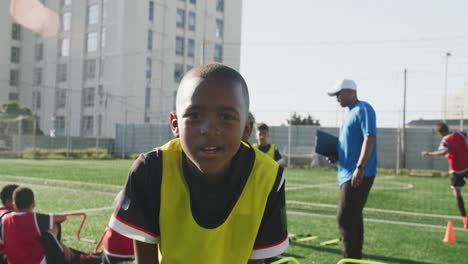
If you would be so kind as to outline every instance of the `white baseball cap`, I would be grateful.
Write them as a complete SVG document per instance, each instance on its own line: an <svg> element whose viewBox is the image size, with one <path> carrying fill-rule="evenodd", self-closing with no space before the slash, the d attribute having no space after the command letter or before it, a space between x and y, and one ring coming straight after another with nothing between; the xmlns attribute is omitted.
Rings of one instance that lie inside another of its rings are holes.
<svg viewBox="0 0 468 264"><path fill-rule="evenodd" d="M336 84L332 89L327 92L329 96L334 96L339 92L344 89L357 90L357 86L355 82L353 80L349 79L344 79L336 83Z"/></svg>

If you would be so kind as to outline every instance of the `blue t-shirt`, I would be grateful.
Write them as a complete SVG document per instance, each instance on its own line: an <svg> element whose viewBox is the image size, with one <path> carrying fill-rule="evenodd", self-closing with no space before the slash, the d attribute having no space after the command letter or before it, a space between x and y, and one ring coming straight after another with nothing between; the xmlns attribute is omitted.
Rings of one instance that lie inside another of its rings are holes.
<svg viewBox="0 0 468 264"><path fill-rule="evenodd" d="M363 101L358 101L350 107L350 110L340 130L338 149L338 158L339 162L338 173L338 181L340 186L351 179L357 165L359 159L364 138L368 136L377 136L376 121L376 117L375 112L371 105ZM372 152L365 166L364 177L375 177L377 170L377 156L376 151L377 147L377 143L375 142Z"/></svg>

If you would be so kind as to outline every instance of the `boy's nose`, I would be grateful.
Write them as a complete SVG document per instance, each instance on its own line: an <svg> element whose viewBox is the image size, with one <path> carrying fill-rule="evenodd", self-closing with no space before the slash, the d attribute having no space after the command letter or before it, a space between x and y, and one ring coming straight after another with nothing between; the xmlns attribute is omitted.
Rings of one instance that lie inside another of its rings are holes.
<svg viewBox="0 0 468 264"><path fill-rule="evenodd" d="M202 127L201 125L200 131L202 135L217 135L221 134L221 129L218 123L214 121L206 120L208 121L203 122Z"/></svg>

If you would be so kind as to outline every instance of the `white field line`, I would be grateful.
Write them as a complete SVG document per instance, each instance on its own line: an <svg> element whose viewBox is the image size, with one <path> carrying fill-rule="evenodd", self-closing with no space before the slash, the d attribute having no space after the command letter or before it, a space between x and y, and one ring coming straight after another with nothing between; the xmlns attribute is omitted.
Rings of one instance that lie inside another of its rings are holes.
<svg viewBox="0 0 468 264"><path fill-rule="evenodd" d="M410 222L399 221L387 220L371 218L364 218L364 222L369 222L380 223L407 226L422 227L430 228L445 229L446 229L446 226L437 225L425 224L416 223ZM287 213L293 215L297 215L309 217L315 217L332 218L336 218L336 216L335 215L331 215L314 213L301 212L297 211L288 210ZM459 227L454 227L455 230L464 231L466 231L466 229Z"/></svg>
<svg viewBox="0 0 468 264"><path fill-rule="evenodd" d="M106 206L108 207L93 208L80 210L72 211L60 212L56 214L62 214L79 213L92 213L101 211L110 210L114 208L111 206Z"/></svg>
<svg viewBox="0 0 468 264"><path fill-rule="evenodd" d="M405 211L392 210L375 208L369 208L365 207L364 211L376 212L394 214L404 215L415 216L429 217L436 218L441 218L445 219L450 218L460 218L460 216L448 215L431 214L425 213L421 213ZM287 204L295 204L308 206L313 207L331 208L335 209L339 206L333 204L315 203L302 202L300 201L289 200L288 199Z"/></svg>
<svg viewBox="0 0 468 264"><path fill-rule="evenodd" d="M320 188L335 189L339 188L337 183L335 182L333 183L309 184L295 184L297 183L287 184L291 187L286 187L286 191L303 190L303 189ZM394 187L380 186L374 184L373 188L371 189L378 190L400 190L413 189L414 185L413 184L409 184L397 182L388 182L385 184L394 185L396 186ZM382 180L391 179L389 178L385 178Z"/></svg>
<svg viewBox="0 0 468 264"><path fill-rule="evenodd" d="M43 181L46 183L61 183L68 184L85 185L94 186L92 187L100 186L104 187L113 188L118 187L118 185L109 184L93 183L83 182L64 180L56 179L44 178L36 177L20 176L10 175L0 174L0 176L2 176L10 178L15 178L20 180L29 181Z"/></svg>
<svg viewBox="0 0 468 264"><path fill-rule="evenodd" d="M25 182L27 183L21 184L21 185L33 187L44 188L51 188L55 189L71 191L76 192L84 192L97 194L101 195L112 196L116 196L118 192L108 192L102 191L88 190L84 188L76 188L66 187L60 186L50 185L46 183L42 184L32 183ZM1 183L11 184L14 183L18 184L18 182L10 181L0 180Z"/></svg>

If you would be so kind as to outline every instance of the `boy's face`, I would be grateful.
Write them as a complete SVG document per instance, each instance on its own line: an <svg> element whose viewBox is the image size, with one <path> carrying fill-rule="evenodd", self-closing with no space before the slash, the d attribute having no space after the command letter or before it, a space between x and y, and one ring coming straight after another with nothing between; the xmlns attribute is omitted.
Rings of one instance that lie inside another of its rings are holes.
<svg viewBox="0 0 468 264"><path fill-rule="evenodd" d="M269 136L268 134L268 130L257 130L256 137L258 146L259 145L264 146L268 145L268 140Z"/></svg>
<svg viewBox="0 0 468 264"><path fill-rule="evenodd" d="M184 81L184 87L180 87L177 103L177 114L171 113L170 117L171 121L171 127L175 136L180 138L182 148L193 165L204 174L209 177L215 179L220 179L228 172L232 159L239 149L241 137L247 126L247 107L245 102L241 84L235 81L216 78L203 79L195 77Z"/></svg>

